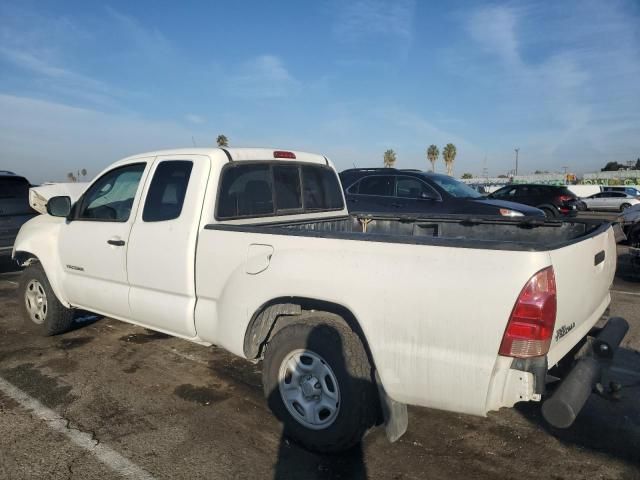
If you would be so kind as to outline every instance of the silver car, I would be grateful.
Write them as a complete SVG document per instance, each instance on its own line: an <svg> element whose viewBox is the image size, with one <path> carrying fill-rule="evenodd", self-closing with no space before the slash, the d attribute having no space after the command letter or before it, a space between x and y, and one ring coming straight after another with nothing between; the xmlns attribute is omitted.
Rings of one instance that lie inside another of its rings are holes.
<svg viewBox="0 0 640 480"><path fill-rule="evenodd" d="M606 210L621 211L621 212L630 207L640 204L640 200L636 197L623 192L607 191L598 193L582 199L588 210Z"/></svg>

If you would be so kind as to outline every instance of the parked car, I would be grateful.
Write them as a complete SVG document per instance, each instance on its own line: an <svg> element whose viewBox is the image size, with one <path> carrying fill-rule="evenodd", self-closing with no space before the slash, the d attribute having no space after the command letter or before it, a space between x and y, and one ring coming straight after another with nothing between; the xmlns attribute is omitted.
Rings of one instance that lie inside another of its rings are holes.
<svg viewBox="0 0 640 480"><path fill-rule="evenodd" d="M636 246L640 246L640 204L637 204L622 211L622 213L616 218L616 222L620 224L625 235L629 243Z"/></svg>
<svg viewBox="0 0 640 480"><path fill-rule="evenodd" d="M0 171L0 257L9 257L16 237L21 226L37 214L29 207L29 192L30 184L25 178L8 171Z"/></svg>
<svg viewBox="0 0 640 480"><path fill-rule="evenodd" d="M624 192L609 191L605 191L582 199L589 210L605 210L622 211L634 205L640 204L640 200L634 196Z"/></svg>
<svg viewBox="0 0 640 480"><path fill-rule="evenodd" d="M579 198L569 190L566 186L527 184L514 184L505 186L490 194L487 198L500 200L511 201L533 206L543 211L547 218L570 217L576 216L581 207Z"/></svg>
<svg viewBox="0 0 640 480"><path fill-rule="evenodd" d="M540 210L521 204L499 200L490 200L471 187L446 175L424 172L417 170L400 170L388 168L363 168L345 170L339 174L344 188L349 211L354 212L409 214L461 214L485 216L503 216L508 217L525 216L541 217L545 215Z"/></svg>
<svg viewBox="0 0 640 480"><path fill-rule="evenodd" d="M44 336L59 334L71 329L75 309L87 310L186 339L205 346L215 344L254 362L262 358L263 384L268 403L283 424L288 436L317 451L341 451L359 442L366 430L384 420L389 437L396 440L408 426L406 403L479 416L522 401L545 401L541 412L552 425L565 428L572 423L601 376L600 353L613 354L624 335L624 319L610 319L598 337L605 348L585 338L608 307L616 263L615 233L610 223L591 220L555 223L518 218L473 220L449 216L423 219L394 215L349 215L335 168L324 156L291 151L228 148L171 150L141 154L121 160L100 173L74 205L66 195L49 198L47 212L24 224L15 243L14 258L25 267L18 292L27 325ZM546 383L564 378L563 372L546 373L564 358L571 364L577 345L584 345L574 367L551 396Z"/></svg>

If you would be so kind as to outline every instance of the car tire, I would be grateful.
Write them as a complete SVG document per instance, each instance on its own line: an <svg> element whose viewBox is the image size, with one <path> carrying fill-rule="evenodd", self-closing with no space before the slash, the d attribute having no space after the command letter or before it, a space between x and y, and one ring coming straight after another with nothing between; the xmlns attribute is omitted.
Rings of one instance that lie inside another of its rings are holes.
<svg viewBox="0 0 640 480"><path fill-rule="evenodd" d="M315 312L304 318L299 317L292 323L287 324L275 333L266 346L263 368L263 387L269 406L276 416L284 425L284 434L310 450L325 453L344 451L359 443L369 428L376 424L380 410L373 369L361 340L341 318L335 315Z"/></svg>
<svg viewBox="0 0 640 480"><path fill-rule="evenodd" d="M557 216L555 211L550 208L546 207L541 207L543 208L539 208L544 212L546 218L549 219L555 219L556 217Z"/></svg>
<svg viewBox="0 0 640 480"><path fill-rule="evenodd" d="M622 212L627 209L631 207L631 204L627 203L623 203L620 207L620 212Z"/></svg>
<svg viewBox="0 0 640 480"><path fill-rule="evenodd" d="M42 336L50 336L60 334L69 330L73 323L74 314L73 310L65 307L58 299L52 289L45 272L40 263L29 265L22 273L19 286L19 293L21 300L23 322L28 329Z"/></svg>

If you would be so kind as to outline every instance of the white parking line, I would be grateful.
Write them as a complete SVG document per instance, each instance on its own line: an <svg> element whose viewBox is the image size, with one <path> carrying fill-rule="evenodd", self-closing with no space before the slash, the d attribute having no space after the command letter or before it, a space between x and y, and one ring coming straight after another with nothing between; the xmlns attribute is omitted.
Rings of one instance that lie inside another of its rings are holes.
<svg viewBox="0 0 640 480"><path fill-rule="evenodd" d="M146 471L104 444L100 443L89 434L76 429L69 428L68 421L52 410L44 406L38 401L2 378L0 378L0 391L10 397L43 421L53 430L66 436L77 446L92 454L100 461L116 473L127 478L147 480L154 480L153 476Z"/></svg>
<svg viewBox="0 0 640 480"><path fill-rule="evenodd" d="M640 296L640 294L639 292L635 292L616 290L612 289L609 291L613 292L627 295Z"/></svg>

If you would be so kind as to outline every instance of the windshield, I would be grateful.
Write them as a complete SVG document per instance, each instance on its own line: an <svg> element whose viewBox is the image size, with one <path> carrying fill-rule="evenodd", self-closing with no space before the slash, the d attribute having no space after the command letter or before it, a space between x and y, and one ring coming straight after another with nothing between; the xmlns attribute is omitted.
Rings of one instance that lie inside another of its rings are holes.
<svg viewBox="0 0 640 480"><path fill-rule="evenodd" d="M469 186L446 175L431 175L428 177L449 194L458 198L482 198L482 195Z"/></svg>

